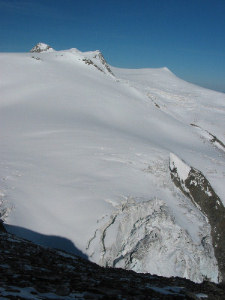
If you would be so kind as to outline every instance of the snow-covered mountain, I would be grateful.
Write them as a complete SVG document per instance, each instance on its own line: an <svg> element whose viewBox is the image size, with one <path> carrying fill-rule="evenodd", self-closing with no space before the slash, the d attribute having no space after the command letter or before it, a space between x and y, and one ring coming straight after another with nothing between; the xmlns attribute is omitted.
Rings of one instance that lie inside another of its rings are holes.
<svg viewBox="0 0 225 300"><path fill-rule="evenodd" d="M212 204L216 210L218 199L223 212L225 201L224 190L225 168L225 94L201 88L178 78L166 68L158 69L124 70L109 66L100 51L82 52L76 49L55 52L49 45L39 44L29 53L0 53L0 195L2 219L8 224L7 230L31 239L48 244L48 239L41 240L40 235L53 235L68 239L91 260L102 265L119 267L166 276L180 276L199 282L206 278L216 282L224 276L224 262L219 263L210 218L195 199L190 199L184 187L192 167L203 174L218 198ZM175 169L181 186L176 185L171 174ZM224 235L223 216L219 225L220 235Z"/></svg>
<svg viewBox="0 0 225 300"><path fill-rule="evenodd" d="M30 51L31 53L36 52L38 53L43 52L50 52L55 51L53 48L48 45L44 43L39 43L33 47Z"/></svg>

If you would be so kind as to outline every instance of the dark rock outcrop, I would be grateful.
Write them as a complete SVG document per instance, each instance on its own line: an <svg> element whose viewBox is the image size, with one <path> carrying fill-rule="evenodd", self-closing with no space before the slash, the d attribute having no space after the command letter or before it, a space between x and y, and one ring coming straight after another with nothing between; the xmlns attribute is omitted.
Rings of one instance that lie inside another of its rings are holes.
<svg viewBox="0 0 225 300"><path fill-rule="evenodd" d="M218 195L217 195L207 179L205 177L200 171L190 166L190 170L186 179L182 180L179 175L179 171L177 170L176 165L170 163L171 178L175 184L185 195L189 197L194 204L198 207L208 220L211 226L211 233L215 255L218 262L219 272L220 270L220 276L219 280L225 282L225 208ZM201 242L204 243L204 241Z"/></svg>
<svg viewBox="0 0 225 300"><path fill-rule="evenodd" d="M3 299L200 299L207 296L209 300L225 299L224 286L208 282L204 282L201 284L196 284L188 280L180 278L166 278L148 274L138 274L132 271L127 271L122 269L104 268L78 257L61 251L53 250L32 243L10 234L0 232L0 298Z"/></svg>
<svg viewBox="0 0 225 300"><path fill-rule="evenodd" d="M6 232L5 228L1 219L0 220L0 232Z"/></svg>

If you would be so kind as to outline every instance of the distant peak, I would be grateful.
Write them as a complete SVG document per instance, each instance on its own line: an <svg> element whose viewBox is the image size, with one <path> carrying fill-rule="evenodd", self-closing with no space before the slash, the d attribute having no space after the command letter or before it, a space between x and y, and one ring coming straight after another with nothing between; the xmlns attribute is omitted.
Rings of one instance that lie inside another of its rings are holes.
<svg viewBox="0 0 225 300"><path fill-rule="evenodd" d="M165 67L161 68L166 71L171 72L167 67Z"/></svg>
<svg viewBox="0 0 225 300"><path fill-rule="evenodd" d="M37 53L44 52L51 52L55 50L50 46L44 43L41 43L41 42L37 44L29 51L33 53L34 52L39 52Z"/></svg>
<svg viewBox="0 0 225 300"><path fill-rule="evenodd" d="M169 71L171 70L166 67L164 67L161 69L167 72L172 73L174 72Z"/></svg>

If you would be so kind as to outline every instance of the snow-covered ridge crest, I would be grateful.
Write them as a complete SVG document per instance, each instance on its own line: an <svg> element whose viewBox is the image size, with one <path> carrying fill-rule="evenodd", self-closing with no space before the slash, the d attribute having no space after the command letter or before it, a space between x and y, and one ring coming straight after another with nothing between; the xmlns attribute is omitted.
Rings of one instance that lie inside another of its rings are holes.
<svg viewBox="0 0 225 300"><path fill-rule="evenodd" d="M97 50L96 51L92 51L84 52L83 54L85 57L86 61L88 61L88 64L92 64L96 67L101 71L105 73L108 73L114 76L113 72L112 71L106 61L101 51Z"/></svg>
<svg viewBox="0 0 225 300"><path fill-rule="evenodd" d="M103 55L99 50L83 52L77 49L78 48L73 48L66 50L56 51L50 46L44 43L39 43L29 51L32 53L40 54L48 52L54 52L56 56L60 56L69 59L78 61L82 61L86 64L97 69L97 70L114 77L114 75L112 71L106 61ZM32 57L38 60L42 59L43 58L38 56L36 57Z"/></svg>
<svg viewBox="0 0 225 300"><path fill-rule="evenodd" d="M55 51L52 47L44 43L40 42L34 46L30 51L31 53L36 52L40 53L41 52L51 52Z"/></svg>
<svg viewBox="0 0 225 300"><path fill-rule="evenodd" d="M181 180L184 181L188 178L189 173L191 169L188 165L174 154L172 153L170 153L170 170L173 171L176 169L178 175Z"/></svg>

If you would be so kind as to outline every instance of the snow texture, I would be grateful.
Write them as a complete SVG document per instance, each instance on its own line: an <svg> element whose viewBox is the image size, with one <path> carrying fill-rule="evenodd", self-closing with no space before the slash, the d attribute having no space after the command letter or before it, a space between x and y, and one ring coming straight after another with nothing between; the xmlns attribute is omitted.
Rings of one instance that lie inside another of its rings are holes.
<svg viewBox="0 0 225 300"><path fill-rule="evenodd" d="M137 272L149 272L167 277L174 276L189 278L196 282L202 282L204 278L208 278L213 281L217 281L218 276L217 263L214 254L210 232L210 227L200 212L196 215L190 209L190 213L193 223L201 221L204 227L201 228L198 233L201 238L201 244L197 243L192 239L190 234L177 224L173 213L169 210L164 201L157 199L153 199L145 202L132 199L129 199L118 207L114 214L108 218L106 217L101 227L97 229L87 245L87 249L90 256L95 262L101 253L99 263L104 266L119 267L133 270Z"/></svg>
<svg viewBox="0 0 225 300"><path fill-rule="evenodd" d="M201 252L201 241L205 220L199 216L199 212L182 193L177 190L170 178L169 161L170 152L179 157L205 174L221 200L225 203L224 191L225 167L224 152L202 138L197 128L189 125L193 122L216 136L224 143L224 125L225 95L189 84L178 78L166 68L156 69L129 70L114 68L108 65L99 51L83 52L75 49L60 51L47 51L28 53L0 53L0 60L0 158L0 185L1 199L4 203L4 218L8 224L21 227L47 235L55 235L70 239L84 254L88 252L86 247L96 229L104 225L98 221L115 214L117 208L128 198L139 199L140 204L153 199L160 199L171 213L171 225L182 230L184 240L186 231L191 243L189 252L190 260L194 260L196 250L204 254L198 260L206 260L205 251ZM183 272L184 277L199 280L206 272L210 278L216 278L217 267L212 256L209 268L196 275ZM184 168L181 159L178 165L184 179L189 168ZM98 263L101 259L101 252L96 252L93 260ZM182 274L181 269L172 268L171 275ZM169 277L170 261L164 263ZM116 237L118 228L114 225L115 230L109 236ZM162 269L155 261L155 273ZM185 251L186 244L180 245L181 251ZM48 48L41 45L40 50ZM148 267L144 270L151 272ZM30 238L28 233L25 238Z"/></svg>

